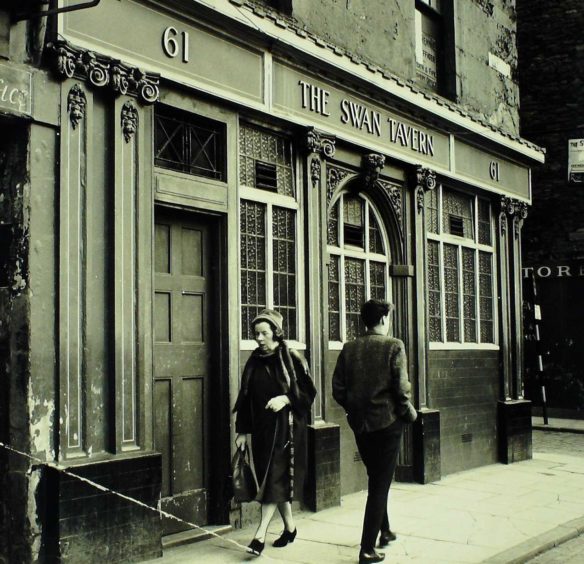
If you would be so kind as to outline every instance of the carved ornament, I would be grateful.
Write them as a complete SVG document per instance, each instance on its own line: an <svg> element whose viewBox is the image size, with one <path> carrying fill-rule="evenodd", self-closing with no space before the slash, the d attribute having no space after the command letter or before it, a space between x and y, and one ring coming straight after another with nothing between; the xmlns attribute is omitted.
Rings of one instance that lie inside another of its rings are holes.
<svg viewBox="0 0 584 564"><path fill-rule="evenodd" d="M313 128L312 128L307 131L305 143L307 150L312 153L318 153L328 158L332 158L335 153L335 137L327 135Z"/></svg>
<svg viewBox="0 0 584 564"><path fill-rule="evenodd" d="M316 158L312 158L310 163L311 177L313 188L317 188L320 181L321 175L321 165L320 160Z"/></svg>
<svg viewBox="0 0 584 564"><path fill-rule="evenodd" d="M377 183L383 188L383 189L387 195L401 227L402 215L402 192L399 186L388 182L381 181Z"/></svg>
<svg viewBox="0 0 584 564"><path fill-rule="evenodd" d="M333 167L327 167L327 207L329 205L333 195L340 182L352 173L349 171L341 168Z"/></svg>
<svg viewBox="0 0 584 564"><path fill-rule="evenodd" d="M137 129L138 121L138 112L135 106L131 102L127 102L122 106L121 113L121 122L122 130L126 144L130 141L134 135Z"/></svg>
<svg viewBox="0 0 584 564"><path fill-rule="evenodd" d="M415 190L418 212L420 212L424 209L425 197L425 192L436 188L437 184L436 175L435 171L421 166L417 166L415 172Z"/></svg>
<svg viewBox="0 0 584 564"><path fill-rule="evenodd" d="M85 94L78 84L75 84L69 92L67 100L67 108L73 129L75 130L85 115L85 111L87 102Z"/></svg>
<svg viewBox="0 0 584 564"><path fill-rule="evenodd" d="M129 95L137 97L142 103L150 104L156 102L159 97L159 75L145 72L135 67L131 67L117 60L97 54L91 51L80 49L63 40L50 43L47 47L47 52L52 60L52 66L57 77L62 80L75 77L88 81L95 88L108 88L117 95Z"/></svg>
<svg viewBox="0 0 584 564"><path fill-rule="evenodd" d="M373 153L364 155L362 164L365 187L370 187L378 180L381 170L385 164L385 156L377 153Z"/></svg>
<svg viewBox="0 0 584 564"><path fill-rule="evenodd" d="M505 235L506 231L507 220L509 219L513 220L514 232L515 237L518 238L520 234L523 222L527 217L528 213L528 206L525 202L504 196L502 196L500 202L500 213L499 217L501 234Z"/></svg>

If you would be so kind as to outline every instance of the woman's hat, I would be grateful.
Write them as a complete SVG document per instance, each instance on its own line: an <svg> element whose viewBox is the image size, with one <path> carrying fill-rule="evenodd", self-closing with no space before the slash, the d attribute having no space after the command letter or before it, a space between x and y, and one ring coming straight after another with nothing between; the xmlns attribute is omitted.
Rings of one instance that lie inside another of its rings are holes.
<svg viewBox="0 0 584 564"><path fill-rule="evenodd" d="M280 313L272 309L264 309L253 319L251 324L252 328L257 322L266 321L272 324L277 330L282 331L283 317Z"/></svg>

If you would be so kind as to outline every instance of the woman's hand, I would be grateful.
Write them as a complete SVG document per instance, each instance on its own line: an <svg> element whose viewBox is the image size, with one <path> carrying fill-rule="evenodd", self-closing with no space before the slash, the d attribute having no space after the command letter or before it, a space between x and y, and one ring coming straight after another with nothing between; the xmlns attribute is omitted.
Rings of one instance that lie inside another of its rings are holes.
<svg viewBox="0 0 584 564"><path fill-rule="evenodd" d="M247 435L245 434L238 434L236 437L235 442L237 449L241 449L241 450L245 449L245 448L247 444Z"/></svg>
<svg viewBox="0 0 584 564"><path fill-rule="evenodd" d="M275 412L278 412L286 406L290 405L290 401L287 395L280 395L272 398L266 403L265 409L269 409Z"/></svg>

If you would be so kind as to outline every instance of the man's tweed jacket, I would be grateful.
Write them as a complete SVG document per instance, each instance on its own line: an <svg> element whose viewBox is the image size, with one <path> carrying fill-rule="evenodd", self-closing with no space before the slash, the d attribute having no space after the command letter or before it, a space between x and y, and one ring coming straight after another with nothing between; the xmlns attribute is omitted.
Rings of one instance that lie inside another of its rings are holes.
<svg viewBox="0 0 584 564"><path fill-rule="evenodd" d="M368 330L365 335L345 344L338 358L332 381L333 397L346 411L349 424L356 434L382 429L390 425L398 418L405 422L412 422L417 418L417 413L410 401L411 387L408 377L406 356L403 342L398 339L378 334Z"/></svg>

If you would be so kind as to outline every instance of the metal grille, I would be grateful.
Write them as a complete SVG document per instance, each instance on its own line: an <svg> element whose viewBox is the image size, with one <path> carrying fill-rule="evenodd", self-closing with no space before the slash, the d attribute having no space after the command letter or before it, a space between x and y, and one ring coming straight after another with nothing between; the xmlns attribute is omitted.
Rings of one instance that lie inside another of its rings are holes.
<svg viewBox="0 0 584 564"><path fill-rule="evenodd" d="M273 266L274 272L273 276L274 286L273 290L274 308L282 314L284 319L283 324L284 333L288 339L297 339L296 290L296 242L295 211L286 208L274 207L273 212L272 232L273 236Z"/></svg>
<svg viewBox="0 0 584 564"><path fill-rule="evenodd" d="M335 255L331 255L328 270L328 287L329 309L329 340L336 341L341 341L340 314L340 284L339 269L340 257Z"/></svg>
<svg viewBox="0 0 584 564"><path fill-rule="evenodd" d="M263 130L242 124L240 128L239 148L240 168L240 184L247 186L274 191L282 195L295 197L295 193L292 164L292 152L290 142L285 138Z"/></svg>
<svg viewBox="0 0 584 564"><path fill-rule="evenodd" d="M480 336L481 342L494 343L493 299L492 254L487 252L479 252L479 287L480 321Z"/></svg>
<svg viewBox="0 0 584 564"><path fill-rule="evenodd" d="M462 248L462 265L463 269L462 273L463 281L463 309L464 331L464 338L465 342L477 342L476 313L476 279L475 256L475 251L467 248Z"/></svg>
<svg viewBox="0 0 584 564"><path fill-rule="evenodd" d="M465 238L474 239L473 227L472 204L472 197L456 192L444 190L443 195L442 223L444 232L454 235L457 235ZM456 218L454 222L450 218Z"/></svg>
<svg viewBox="0 0 584 564"><path fill-rule="evenodd" d="M429 335L430 341L442 341L442 323L441 287L440 266L439 262L440 254L439 243L435 241L428 241L428 307L429 329Z"/></svg>
<svg viewBox="0 0 584 564"><path fill-rule="evenodd" d="M242 200L240 211L241 254L240 258L241 266L242 338L247 339L253 339L254 337L250 324L253 319L266 305L265 301L266 291L266 205L258 203Z"/></svg>
<svg viewBox="0 0 584 564"><path fill-rule="evenodd" d="M157 112L155 116L154 155L155 166L224 181L226 177L226 161L225 154L226 136L224 124L183 112L164 110Z"/></svg>
<svg viewBox="0 0 584 564"><path fill-rule="evenodd" d="M348 341L354 339L364 332L365 328L360 316L361 307L365 300L365 261L346 257L345 260L345 293L346 325L346 337Z"/></svg>

